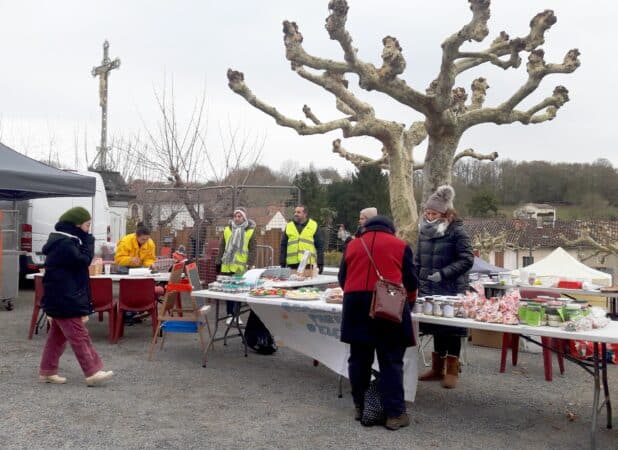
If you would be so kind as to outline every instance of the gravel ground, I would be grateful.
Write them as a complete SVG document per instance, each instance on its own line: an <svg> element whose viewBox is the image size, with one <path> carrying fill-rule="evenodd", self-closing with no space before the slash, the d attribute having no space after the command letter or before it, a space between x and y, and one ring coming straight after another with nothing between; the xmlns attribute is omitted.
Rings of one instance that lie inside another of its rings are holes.
<svg viewBox="0 0 618 450"><path fill-rule="evenodd" d="M22 290L13 311L0 310L2 341L0 345L0 444L1 448L233 448L442 448L497 449L540 448L579 449L589 447L593 379L580 368L567 362L565 375L554 375L554 382L544 382L541 355L521 353L518 368L508 367L505 374L498 374L499 354L498 350L469 346L469 359L457 389L448 392L435 383L421 383L416 401L408 407L412 422L410 427L393 432L380 427L364 428L354 421L349 387L345 382L344 399L337 398L337 376L323 366L313 367L310 359L285 348L270 357L251 353L245 359L239 339L233 339L226 348L220 342L210 359L208 368L201 368L198 342L194 335L171 335L164 350L156 354L154 361L147 361L150 323L128 327L119 345L109 345L106 339L107 323L91 320L89 326L94 343L106 366L117 374L111 382L101 387L87 388L71 350L67 350L61 362L61 374L69 378L66 385L39 384L37 370L46 333L27 339L33 290ZM598 448L613 449L618 448L618 431L605 429L606 417L604 411L599 417ZM609 380L615 389L618 379L618 368L610 365ZM567 411L575 414L575 421L567 420Z"/></svg>

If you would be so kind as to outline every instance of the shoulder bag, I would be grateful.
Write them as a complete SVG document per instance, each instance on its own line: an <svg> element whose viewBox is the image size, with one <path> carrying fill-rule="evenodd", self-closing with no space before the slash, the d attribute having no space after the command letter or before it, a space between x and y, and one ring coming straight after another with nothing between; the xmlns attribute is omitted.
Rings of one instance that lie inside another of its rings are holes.
<svg viewBox="0 0 618 450"><path fill-rule="evenodd" d="M372 318L379 318L398 323L402 322L403 311L406 300L407 294L406 290L402 284L397 283L384 279L380 273L371 254L364 241L361 236L360 240L373 266L378 278L375 287L370 308L369 315Z"/></svg>

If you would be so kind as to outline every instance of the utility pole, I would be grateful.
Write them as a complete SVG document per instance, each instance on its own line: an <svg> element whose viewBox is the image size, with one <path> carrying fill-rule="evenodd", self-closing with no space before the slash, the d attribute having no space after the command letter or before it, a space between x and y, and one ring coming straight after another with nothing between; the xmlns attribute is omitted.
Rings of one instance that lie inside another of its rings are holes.
<svg viewBox="0 0 618 450"><path fill-rule="evenodd" d="M101 65L93 68L91 72L93 77L99 77L99 102L101 109L101 140L100 145L97 149L97 155L93 162L93 166L100 170L107 170L107 152L109 149L107 146L107 109L108 87L108 78L110 70L117 69L120 65L120 59L110 60L108 52L109 44L106 39L103 45L103 59ZM95 165L98 161L98 165Z"/></svg>

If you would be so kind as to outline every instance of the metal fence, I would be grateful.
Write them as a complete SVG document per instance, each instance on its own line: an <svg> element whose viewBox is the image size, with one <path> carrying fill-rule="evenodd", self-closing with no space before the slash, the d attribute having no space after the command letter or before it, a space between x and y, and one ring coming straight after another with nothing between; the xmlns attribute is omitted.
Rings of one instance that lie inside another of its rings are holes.
<svg viewBox="0 0 618 450"><path fill-rule="evenodd" d="M216 255L213 242L221 238L224 227L228 224L234 210L240 206L247 208L250 218L256 221L256 236L258 247L257 263L259 267L278 264L279 245L282 230L270 229L277 211L281 213L279 227L284 228L286 221L292 217L294 207L300 203L300 189L295 186L266 186L245 185L241 186L212 186L196 188L148 188L138 198L139 210L132 213L138 217L133 217L134 222L142 221L151 228L151 236L155 243L158 256L173 251L182 245L186 250L189 257L205 264L208 255Z"/></svg>

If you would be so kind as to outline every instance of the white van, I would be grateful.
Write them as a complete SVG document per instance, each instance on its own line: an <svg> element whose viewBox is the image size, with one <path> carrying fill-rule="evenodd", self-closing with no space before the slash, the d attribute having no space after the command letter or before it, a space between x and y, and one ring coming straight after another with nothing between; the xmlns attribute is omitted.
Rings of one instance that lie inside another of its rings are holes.
<svg viewBox="0 0 618 450"><path fill-rule="evenodd" d="M64 211L76 206L82 206L91 212L92 218L91 232L95 238L95 254L101 254L101 247L107 242L110 235L110 210L103 181L99 173L86 171L74 171L79 174L96 178L96 192L94 197L55 197L35 199L15 202L15 209L19 210L20 222L20 235L19 240L21 253L20 260L20 279L31 273L37 273L44 263L44 256L41 251L60 216ZM11 209L12 202L2 202L1 209Z"/></svg>

